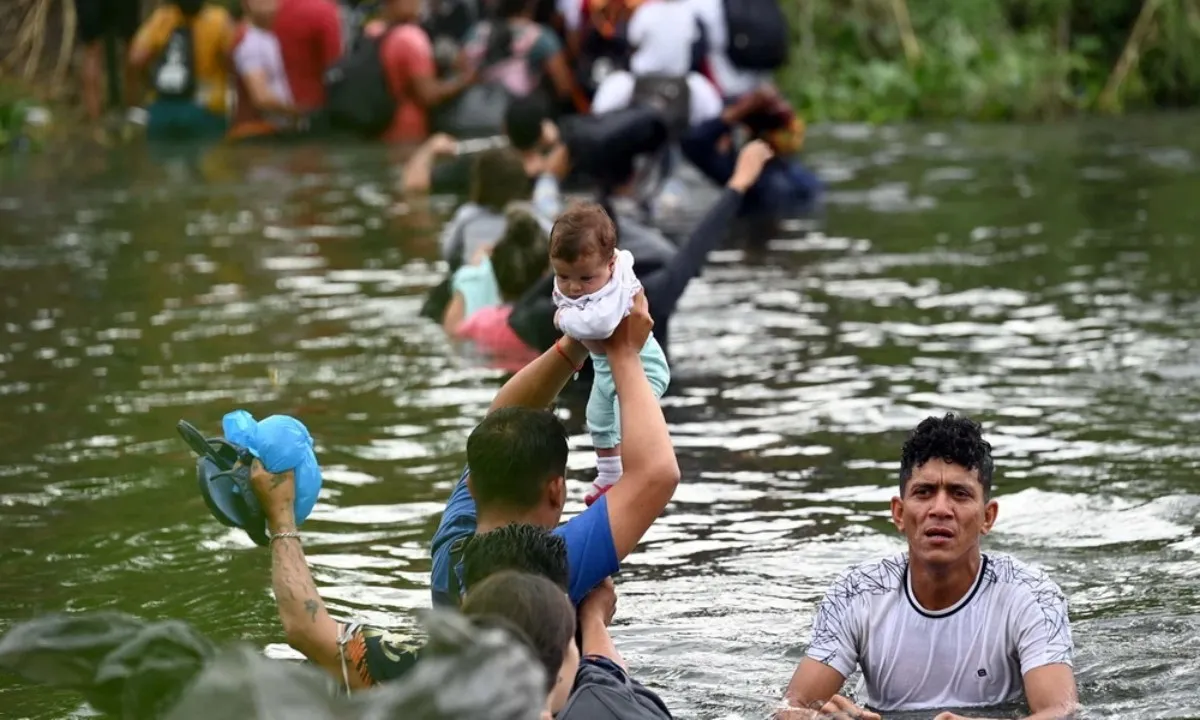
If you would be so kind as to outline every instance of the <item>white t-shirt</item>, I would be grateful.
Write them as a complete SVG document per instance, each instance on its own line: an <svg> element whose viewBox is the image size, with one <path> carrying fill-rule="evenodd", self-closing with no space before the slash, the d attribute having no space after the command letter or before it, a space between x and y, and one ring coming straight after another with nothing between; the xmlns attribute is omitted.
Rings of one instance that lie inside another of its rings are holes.
<svg viewBox="0 0 1200 720"><path fill-rule="evenodd" d="M724 0L687 0L693 11L700 19L704 26L708 47L708 60L719 91L724 98L733 98L752 91L771 79L771 74L767 72L745 70L737 67L731 62L725 50L728 40L728 30L724 10Z"/></svg>
<svg viewBox="0 0 1200 720"><path fill-rule="evenodd" d="M847 678L860 666L864 675L858 691L860 703L882 712L975 707L1019 701L1023 695L1023 674L1036 667L1058 663L1072 665L1072 644L1066 597L1046 574L1002 553L985 553L976 582L960 602L942 611L929 611L919 606L910 589L907 553L856 566L838 577L819 606L806 656L830 666Z"/></svg>
<svg viewBox="0 0 1200 720"><path fill-rule="evenodd" d="M610 337L622 320L631 313L634 296L643 288L633 271L634 257L628 250L617 250L613 271L607 283L597 291L577 298L571 298L561 294L556 277L552 296L558 310L555 321L564 334L579 340L602 340Z"/></svg>
<svg viewBox="0 0 1200 720"><path fill-rule="evenodd" d="M688 0L645 0L634 12L630 18L627 33L628 41L634 49L630 58L630 70L636 75L659 74L678 77L686 75L691 70L693 46L699 38L700 31L696 15Z"/></svg>
<svg viewBox="0 0 1200 720"><path fill-rule="evenodd" d="M259 70L265 73L270 91L280 100L288 103L292 102L292 96L284 67L278 38L274 33L251 24L234 52L233 57L236 70L240 76ZM274 122L285 123L287 118L271 118Z"/></svg>

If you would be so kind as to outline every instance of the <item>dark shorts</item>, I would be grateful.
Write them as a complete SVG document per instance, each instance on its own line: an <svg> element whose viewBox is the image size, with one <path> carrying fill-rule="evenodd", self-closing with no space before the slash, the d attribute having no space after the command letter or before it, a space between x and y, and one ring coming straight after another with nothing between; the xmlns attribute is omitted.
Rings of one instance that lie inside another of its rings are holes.
<svg viewBox="0 0 1200 720"><path fill-rule="evenodd" d="M140 0L74 0L78 22L78 38L81 43L88 44L112 36L119 40L128 41L135 35L141 22L141 13Z"/></svg>

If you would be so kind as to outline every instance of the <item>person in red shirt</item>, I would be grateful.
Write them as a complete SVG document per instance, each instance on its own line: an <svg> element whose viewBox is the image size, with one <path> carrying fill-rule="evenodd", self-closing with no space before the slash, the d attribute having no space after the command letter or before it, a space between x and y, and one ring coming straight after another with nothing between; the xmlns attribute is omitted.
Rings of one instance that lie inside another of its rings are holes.
<svg viewBox="0 0 1200 720"><path fill-rule="evenodd" d="M335 0L281 0L272 30L277 37L284 66L296 109L302 113L310 113L322 109L325 104L324 73L340 58L342 41L339 13Z"/></svg>
<svg viewBox="0 0 1200 720"><path fill-rule="evenodd" d="M387 142L418 143L428 136L428 111L455 97L474 82L475 72L469 70L459 77L441 80L437 76L432 44L428 36L418 23L422 0L384 0L380 6L381 19L368 24L364 31L371 36L388 33L381 45L382 60L397 107L392 123L382 138Z"/></svg>

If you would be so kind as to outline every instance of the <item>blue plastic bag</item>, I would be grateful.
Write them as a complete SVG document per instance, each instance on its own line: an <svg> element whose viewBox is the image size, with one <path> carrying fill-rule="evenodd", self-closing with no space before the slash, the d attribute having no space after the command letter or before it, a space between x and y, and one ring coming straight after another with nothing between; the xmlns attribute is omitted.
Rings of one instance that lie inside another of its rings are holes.
<svg viewBox="0 0 1200 720"><path fill-rule="evenodd" d="M284 415L273 415L257 422L250 413L244 410L236 410L225 415L222 421L223 434L226 440L246 448L259 459L268 471L277 474L292 470L295 477L295 505L294 512L297 525L302 524L310 514L318 498L322 483L321 472L314 453L312 438L304 424L295 418Z"/></svg>

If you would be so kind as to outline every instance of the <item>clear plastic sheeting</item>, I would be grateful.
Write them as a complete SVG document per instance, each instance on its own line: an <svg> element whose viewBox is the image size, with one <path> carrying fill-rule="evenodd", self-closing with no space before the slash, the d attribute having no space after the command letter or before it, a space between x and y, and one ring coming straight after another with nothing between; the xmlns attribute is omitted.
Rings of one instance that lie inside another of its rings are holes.
<svg viewBox="0 0 1200 720"><path fill-rule="evenodd" d="M48 616L17 624L0 641L0 667L32 682L80 692L97 711L123 720L208 720L215 717L266 720L384 720L407 718L426 720L538 720L546 698L544 671L527 647L501 628L479 628L455 612L433 611L423 617L429 641L419 663L404 678L348 696L332 676L308 664L269 659L244 644L220 650L180 620L151 623L116 612Z"/></svg>

